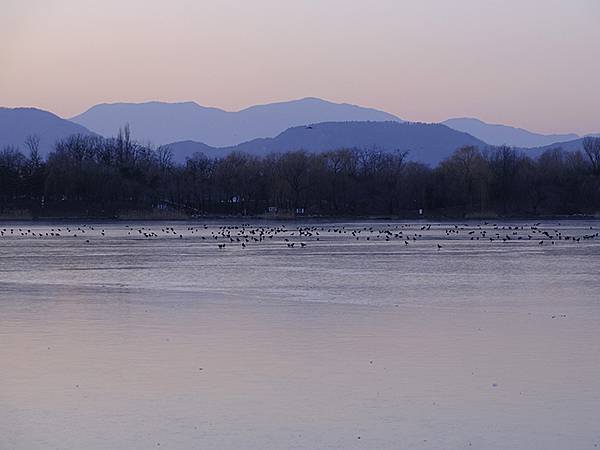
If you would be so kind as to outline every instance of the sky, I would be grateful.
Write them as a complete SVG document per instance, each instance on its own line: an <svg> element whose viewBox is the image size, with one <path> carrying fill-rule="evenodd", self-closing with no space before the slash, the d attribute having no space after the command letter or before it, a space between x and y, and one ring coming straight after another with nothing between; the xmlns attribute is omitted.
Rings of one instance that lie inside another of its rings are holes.
<svg viewBox="0 0 600 450"><path fill-rule="evenodd" d="M35 106L69 118L101 102L189 101L234 111L252 105L312 96L382 109L407 120L434 122L453 117L477 117L485 121L519 126L540 132L600 132L600 0L373 0L368 1L335 0L0 0L0 106Z"/></svg>

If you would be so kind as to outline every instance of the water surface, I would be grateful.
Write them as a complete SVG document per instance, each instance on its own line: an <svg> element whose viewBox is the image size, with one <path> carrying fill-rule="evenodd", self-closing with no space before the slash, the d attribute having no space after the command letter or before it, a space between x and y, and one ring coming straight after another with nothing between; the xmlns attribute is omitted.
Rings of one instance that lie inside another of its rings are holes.
<svg viewBox="0 0 600 450"><path fill-rule="evenodd" d="M600 241L597 222L567 221L536 224L528 222L441 224L382 222L360 223L231 223L0 223L0 303L0 449L145 449L149 448L280 449L418 448L581 449L600 446L600 281Z"/></svg>

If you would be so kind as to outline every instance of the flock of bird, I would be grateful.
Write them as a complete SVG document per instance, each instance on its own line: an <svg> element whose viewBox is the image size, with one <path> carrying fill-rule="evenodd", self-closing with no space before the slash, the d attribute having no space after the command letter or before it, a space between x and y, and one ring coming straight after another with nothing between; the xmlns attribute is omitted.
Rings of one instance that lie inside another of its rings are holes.
<svg viewBox="0 0 600 450"><path fill-rule="evenodd" d="M245 248L265 242L277 243L289 248L303 248L323 240L340 239L369 242L398 242L406 246L419 242L433 243L439 252L447 241L463 240L506 243L510 241L532 241L540 245L554 245L560 242L578 243L582 241L598 239L600 235L593 226L565 227L558 224L551 226L538 223L527 225L498 224L485 222L477 224L426 224L414 223L377 223L365 225L335 224L301 225L291 227L281 224L248 224L230 225L203 224L178 228L158 224L154 226L135 226L127 224L122 228L86 224L78 226L68 225L56 225L48 228L36 227L8 227L0 228L0 238L71 239L78 239L87 244L92 244L102 238L159 239L171 238L209 242L213 242L217 248L222 250L233 247Z"/></svg>

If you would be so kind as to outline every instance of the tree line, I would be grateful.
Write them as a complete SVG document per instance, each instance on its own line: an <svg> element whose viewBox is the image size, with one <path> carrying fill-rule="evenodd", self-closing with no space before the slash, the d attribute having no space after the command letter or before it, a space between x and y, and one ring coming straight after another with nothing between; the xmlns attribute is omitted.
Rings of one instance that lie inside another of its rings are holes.
<svg viewBox="0 0 600 450"><path fill-rule="evenodd" d="M28 212L35 217L119 217L128 213L143 214L175 212L186 215L259 215L263 214L298 215L415 217L473 217L596 214L600 211L600 138L584 138L581 151L568 152L555 147L534 158L508 146L481 148L469 146L460 148L434 168L411 160L407 152L386 152L343 149L316 154L300 150L261 157L235 152L216 158L197 153L181 164L176 164L168 147L151 148L133 141L126 127L115 139L75 135L59 141L46 160L39 156L39 139L28 137L23 149L7 147L0 151L0 216L19 210Z"/></svg>

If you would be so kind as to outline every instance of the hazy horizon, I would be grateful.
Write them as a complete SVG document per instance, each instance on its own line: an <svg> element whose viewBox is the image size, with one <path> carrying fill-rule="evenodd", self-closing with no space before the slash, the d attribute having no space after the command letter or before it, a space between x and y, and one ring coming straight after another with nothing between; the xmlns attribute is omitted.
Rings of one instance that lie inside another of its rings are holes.
<svg viewBox="0 0 600 450"><path fill-rule="evenodd" d="M4 0L0 28L0 59L4 68L0 75L0 101L6 107L33 106L70 118L99 103L161 101L171 102L190 101L235 112L252 105L310 97L380 109L410 121L439 122L454 117L475 117L489 123L505 124L543 133L597 133L600 129L600 94L596 77L599 70L600 31L596 25L600 12L600 4L591 0L537 2L532 0L482 3L472 0L449 3L430 0L419 3L383 0L368 6L335 0L325 3L310 0L299 4L284 1L262 0L250 3L233 1L214 3L179 0L166 5L157 1L102 2L59 0L49 2Z"/></svg>

